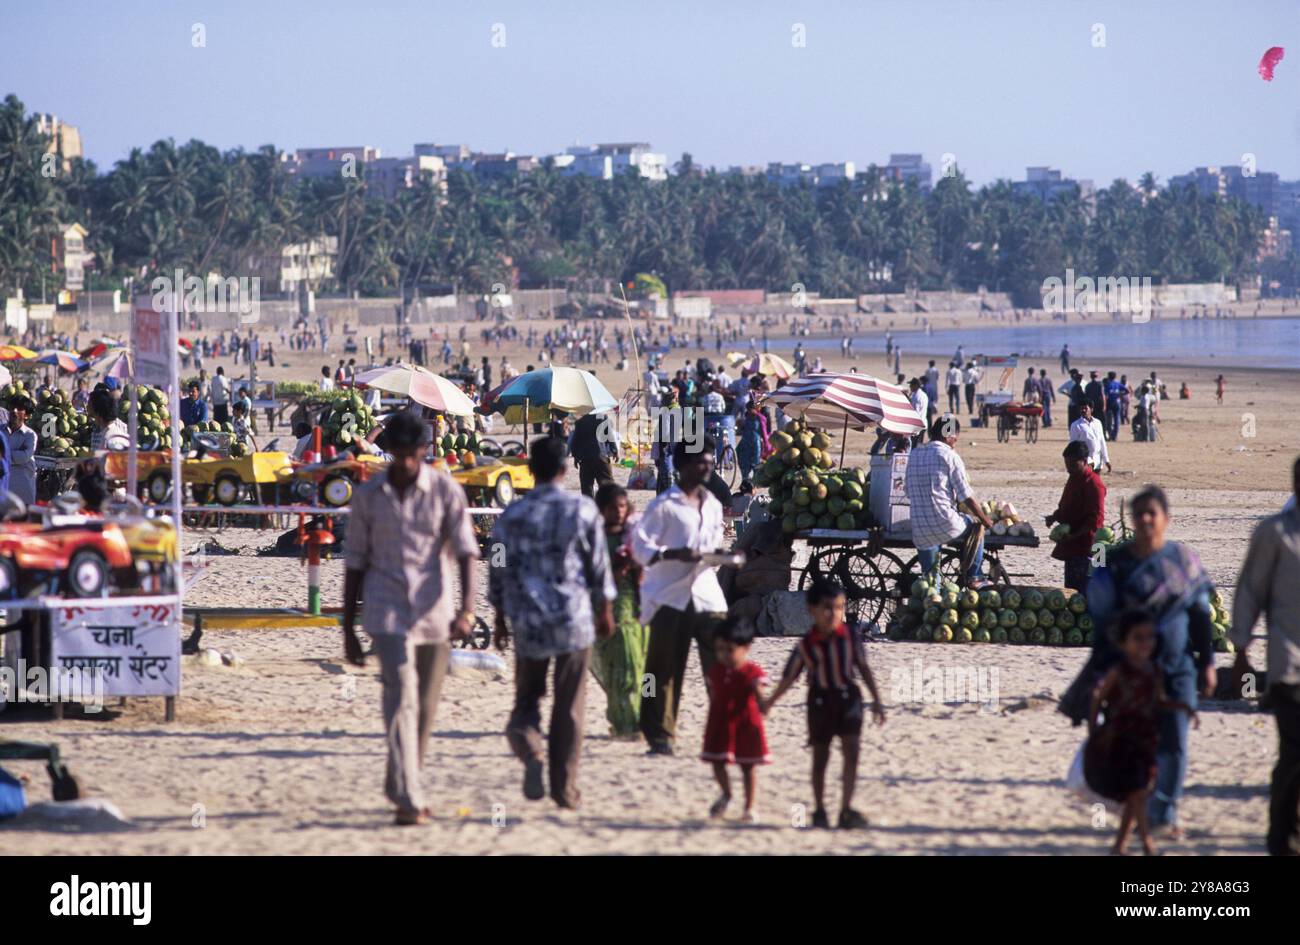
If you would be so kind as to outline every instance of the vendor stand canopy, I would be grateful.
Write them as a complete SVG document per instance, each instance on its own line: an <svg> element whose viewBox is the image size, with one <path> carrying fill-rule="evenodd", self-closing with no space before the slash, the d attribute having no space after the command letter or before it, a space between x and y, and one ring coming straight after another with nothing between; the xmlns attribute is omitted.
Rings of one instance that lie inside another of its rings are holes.
<svg viewBox="0 0 1300 945"><path fill-rule="evenodd" d="M810 424L827 428L842 425L846 434L849 427L860 431L876 425L893 434L911 436L924 432L925 422L912 405L907 394L900 387L865 374L822 373L808 375L794 380L767 396L763 402L777 405L788 415L802 418ZM841 466L843 462L844 449L842 445Z"/></svg>
<svg viewBox="0 0 1300 945"><path fill-rule="evenodd" d="M536 370L519 375L501 388L491 402L491 410L505 414L508 422L520 422L512 419L508 408L520 407L519 416L526 407L531 415L534 410L544 408L550 411L570 413L580 416L614 410L619 402L591 372L569 367L554 367Z"/></svg>
<svg viewBox="0 0 1300 945"><path fill-rule="evenodd" d="M476 406L463 391L450 381L421 367L402 362L391 365L378 367L357 375L355 379L356 384L408 397L416 403L447 414L459 416L472 416Z"/></svg>
<svg viewBox="0 0 1300 945"><path fill-rule="evenodd" d="M38 352L20 345L6 345L0 345L0 361L33 360L38 357Z"/></svg>

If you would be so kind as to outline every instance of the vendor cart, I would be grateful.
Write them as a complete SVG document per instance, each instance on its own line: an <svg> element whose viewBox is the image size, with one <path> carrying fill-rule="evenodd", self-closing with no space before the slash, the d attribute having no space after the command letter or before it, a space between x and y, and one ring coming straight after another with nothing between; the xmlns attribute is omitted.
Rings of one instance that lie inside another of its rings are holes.
<svg viewBox="0 0 1300 945"><path fill-rule="evenodd" d="M1008 442L1012 436L1020 435L1023 428L1024 440L1027 444L1037 442L1043 408L1039 403L1012 402L998 404L986 404L981 407L981 418L984 426L996 425L997 437L998 442Z"/></svg>
<svg viewBox="0 0 1300 945"><path fill-rule="evenodd" d="M910 538L899 534L887 534L883 527L860 531L841 531L829 529L814 529L794 535L809 545L809 557L800 572L798 589L805 589L819 576L833 577L845 588L850 618L867 623L885 623L907 597L914 581L921 577L919 555ZM1001 559L1002 552L1009 548L1033 548L1039 545L1038 537L997 535L986 532L981 578L997 585L1010 585L1012 577L1026 576L1009 572ZM952 543L940 549L939 570L944 578L956 581L960 578L960 547Z"/></svg>

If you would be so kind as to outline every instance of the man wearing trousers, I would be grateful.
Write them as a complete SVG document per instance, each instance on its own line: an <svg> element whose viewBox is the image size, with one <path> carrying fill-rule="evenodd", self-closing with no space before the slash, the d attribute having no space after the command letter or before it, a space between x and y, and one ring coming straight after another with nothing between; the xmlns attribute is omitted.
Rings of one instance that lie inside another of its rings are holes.
<svg viewBox="0 0 1300 945"><path fill-rule="evenodd" d="M1260 704L1273 710L1278 730L1279 751L1271 782L1267 847L1271 855L1300 855L1300 506L1300 502L1291 502L1281 513L1264 519L1254 530L1233 599L1232 625L1229 636L1238 653L1234 667L1237 691L1241 693L1245 675L1253 672L1246 656L1253 628L1261 614L1266 615L1268 685ZM1293 494L1300 500L1300 458L1293 465Z"/></svg>
<svg viewBox="0 0 1300 945"><path fill-rule="evenodd" d="M468 638L473 620L474 581L473 562L478 556L477 542L466 511L467 503L463 488L448 475L423 462L426 426L410 413L398 413L385 429L392 461L385 475L375 477L357 490L350 506L343 616L345 658L356 667L367 662L356 628L357 609L364 588L365 628L380 662L387 752L386 796L397 807L396 824L406 826L429 822L419 778L449 658L450 638ZM454 608L450 566L453 562L460 579L460 608Z"/></svg>
<svg viewBox="0 0 1300 945"><path fill-rule="evenodd" d="M566 467L564 441L546 436L531 443L529 466L537 486L507 508L493 530L489 598L496 612L495 643L502 651L511 635L515 641L515 702L506 729L508 744L524 765L523 794L531 801L546 797L543 757L548 761L551 799L559 806L570 810L580 805L578 777L585 716L585 695L593 643L614 635L613 604L616 594L601 515L592 499L565 491L560 484ZM546 679L552 660L554 697L548 737L542 736L540 703L546 692Z"/></svg>
<svg viewBox="0 0 1300 945"><path fill-rule="evenodd" d="M672 755L678 709L692 640L698 646L701 668L706 678L713 661L713 628L726 617L727 604L713 567L703 562L702 556L723 546L723 510L720 502L705 486L714 473L716 443L706 435L693 442L682 440L675 444L673 458L681 482L651 500L632 535L632 554L645 571L641 588L642 622L651 626L646 665L647 684L642 694L641 727L651 754Z"/></svg>

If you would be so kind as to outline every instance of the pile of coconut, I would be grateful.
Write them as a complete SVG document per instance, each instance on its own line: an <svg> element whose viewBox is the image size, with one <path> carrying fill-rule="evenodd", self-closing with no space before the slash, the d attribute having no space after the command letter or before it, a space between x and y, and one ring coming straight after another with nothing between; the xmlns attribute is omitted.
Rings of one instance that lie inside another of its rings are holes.
<svg viewBox="0 0 1300 945"><path fill-rule="evenodd" d="M1023 521L1011 503L997 500L988 500L982 503L982 509L990 520L994 522L992 530L993 534L1001 536L1024 537L1033 537L1035 533L1031 524L1027 521Z"/></svg>

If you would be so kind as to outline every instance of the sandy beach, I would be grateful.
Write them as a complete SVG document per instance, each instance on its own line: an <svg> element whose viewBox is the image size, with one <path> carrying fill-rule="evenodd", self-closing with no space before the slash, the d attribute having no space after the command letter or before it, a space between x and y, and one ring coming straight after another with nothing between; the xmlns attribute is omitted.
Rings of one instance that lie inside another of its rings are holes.
<svg viewBox="0 0 1300 945"><path fill-rule="evenodd" d="M502 734L513 695L513 670L452 676L446 684L424 777L437 817L431 828L396 830L382 792L384 757L376 663L360 670L344 665L337 629L208 631L203 643L240 656L240 667L206 667L187 659L177 722L164 724L161 701L142 700L54 722L45 711L16 706L0 715L0 737L57 742L90 795L110 798L133 823L124 831L82 834L43 830L3 832L6 852L31 854L740 853L1094 854L1106 852L1115 826L1066 793L1063 778L1082 737L1054 707L1086 656L1084 649L872 642L868 653L887 704L888 724L864 732L858 799L874 828L854 833L798 828L811 809L802 684L768 718L773 763L760 771L759 826L708 822L706 812L715 792L709 767L695 759L707 706L694 656L683 699L679 755L649 758L640 743L609 739L600 687L589 684L581 810L569 813L521 798L520 771ZM1171 537L1195 546L1228 601L1253 523L1281 507L1300 440L1300 372L1228 369L1225 404L1214 404L1214 368L1172 369L1159 365L1172 397L1185 380L1194 397L1162 402L1161 442L1135 444L1126 429L1113 446L1107 517L1118 518L1120 500L1146 482L1160 483L1171 493ZM1248 707L1209 702L1192 737L1183 814L1190 836L1164 849L1187 854L1263 853L1268 781L1277 746L1272 718ZM189 550L210 538L239 555L217 556L186 603L211 606L302 606L306 597L305 570L293 559L256 556L277 537L274 530L229 529L219 533L185 532ZM1035 445L996 442L993 430L965 430L960 445L979 497L1010 500L1032 521L1053 510L1064 480L1059 453L1067 438L1062 417ZM918 701L905 683L916 671L955 666L997 670L997 699L988 705ZM277 368L258 370L261 379L314 379L340 352L283 352L276 338ZM1021 582L1059 585L1060 567L1043 547L1004 559ZM772 676L779 673L792 641L758 639L752 655ZM518 370L537 359L514 344L483 350L471 325L472 357L508 358ZM343 565L336 559L323 567L325 603L341 602ZM635 382L635 373L597 364L593 369L616 395ZM32 799L48 797L48 780L35 761L5 766L32 776ZM1083 371L1127 368L1130 378L1148 371L1137 352L1128 363L1076 363ZM871 435L850 433L849 464L864 464ZM858 371L883 373L883 351L861 354ZM928 358L908 353L902 370L919 374ZM772 351L788 358L794 339L773 337ZM674 350L667 364L714 353ZM829 794L835 799L840 758L832 760ZM849 363L823 354L828 370L846 369ZM1263 646L1256 643L1250 656L1262 666ZM1040 365L1059 378L1055 360Z"/></svg>

